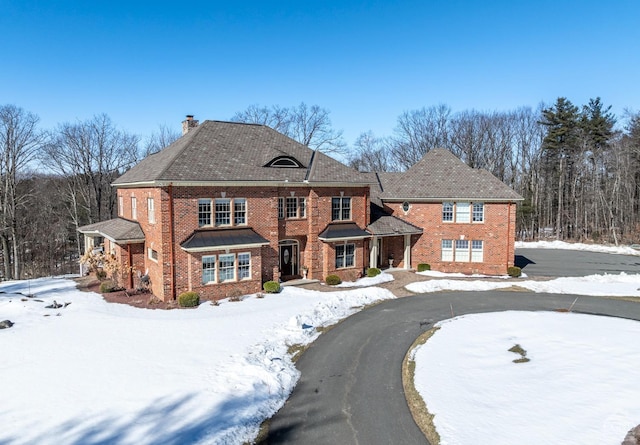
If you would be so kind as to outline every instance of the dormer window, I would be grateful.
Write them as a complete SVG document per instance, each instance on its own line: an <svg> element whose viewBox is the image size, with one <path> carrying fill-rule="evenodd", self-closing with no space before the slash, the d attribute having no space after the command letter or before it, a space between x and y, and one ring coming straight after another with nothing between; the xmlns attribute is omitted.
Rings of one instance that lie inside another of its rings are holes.
<svg viewBox="0 0 640 445"><path fill-rule="evenodd" d="M285 168L305 168L299 161L292 157L288 156L280 156L275 158L270 161L265 165L266 167Z"/></svg>

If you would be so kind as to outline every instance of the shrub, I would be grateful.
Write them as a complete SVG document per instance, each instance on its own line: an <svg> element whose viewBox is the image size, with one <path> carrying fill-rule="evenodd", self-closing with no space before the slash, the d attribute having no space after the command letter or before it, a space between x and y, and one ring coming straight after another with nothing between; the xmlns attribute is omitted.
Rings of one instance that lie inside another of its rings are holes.
<svg viewBox="0 0 640 445"><path fill-rule="evenodd" d="M200 301L199 294L193 291L187 291L189 292L184 292L180 294L178 298L178 302L181 307L195 307L199 305Z"/></svg>
<svg viewBox="0 0 640 445"><path fill-rule="evenodd" d="M112 292L117 289L116 288L115 284L113 282L109 281L102 281L100 284L100 292L103 293L108 293Z"/></svg>
<svg viewBox="0 0 640 445"><path fill-rule="evenodd" d="M268 281L263 284L263 290L267 293L279 293L281 289L281 287L279 283L275 281Z"/></svg>
<svg viewBox="0 0 640 445"><path fill-rule="evenodd" d="M368 268L367 271L367 276L370 277L374 277L380 274L381 272L382 271L378 268Z"/></svg>
<svg viewBox="0 0 640 445"><path fill-rule="evenodd" d="M427 271L431 270L430 264L424 263L419 263L417 267L417 271L420 272Z"/></svg>
<svg viewBox="0 0 640 445"><path fill-rule="evenodd" d="M336 275L328 275L325 280L326 284L331 285L337 285L341 283L342 281L340 277Z"/></svg>
<svg viewBox="0 0 640 445"><path fill-rule="evenodd" d="M107 272L101 269L100 269L96 271L96 278L101 281L104 281L107 277Z"/></svg>
<svg viewBox="0 0 640 445"><path fill-rule="evenodd" d="M516 266L510 266L512 267L508 267L507 271L508 275L515 278L521 276L521 268Z"/></svg>

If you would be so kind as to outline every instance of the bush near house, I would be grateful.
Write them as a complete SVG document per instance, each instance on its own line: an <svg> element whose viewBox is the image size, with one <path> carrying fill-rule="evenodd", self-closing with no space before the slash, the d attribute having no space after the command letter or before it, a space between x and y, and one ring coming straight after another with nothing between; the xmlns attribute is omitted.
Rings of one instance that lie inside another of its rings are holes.
<svg viewBox="0 0 640 445"><path fill-rule="evenodd" d="M521 268L516 266L510 266L512 267L508 267L507 272L508 275L515 278L521 276Z"/></svg>
<svg viewBox="0 0 640 445"><path fill-rule="evenodd" d="M368 268L367 271L367 276L370 277L374 277L380 274L381 272L382 271L378 268Z"/></svg>
<svg viewBox="0 0 640 445"><path fill-rule="evenodd" d="M336 275L328 275L325 280L326 284L331 285L337 285L342 283L342 281L340 277Z"/></svg>
<svg viewBox="0 0 640 445"><path fill-rule="evenodd" d="M195 307L199 305L200 301L199 294L193 291L184 292L179 295L178 300L180 307Z"/></svg>
<svg viewBox="0 0 640 445"><path fill-rule="evenodd" d="M115 291L117 287L112 281L102 281L100 284L100 292L103 293L109 293Z"/></svg>
<svg viewBox="0 0 640 445"><path fill-rule="evenodd" d="M281 291L281 287L279 283L275 281L268 281L263 284L263 290L267 293L278 293Z"/></svg>
<svg viewBox="0 0 640 445"><path fill-rule="evenodd" d="M427 271L431 270L430 264L424 263L419 263L417 267L417 271L420 272Z"/></svg>

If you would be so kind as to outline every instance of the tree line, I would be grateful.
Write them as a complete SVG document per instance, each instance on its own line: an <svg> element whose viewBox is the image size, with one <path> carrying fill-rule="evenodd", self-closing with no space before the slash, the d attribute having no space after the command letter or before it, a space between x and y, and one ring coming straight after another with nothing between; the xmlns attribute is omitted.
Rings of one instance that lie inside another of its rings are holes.
<svg viewBox="0 0 640 445"><path fill-rule="evenodd" d="M469 110L455 113L445 104L403 112L398 118L392 135L377 135L372 131L362 132L350 147L344 139L343 133L332 126L329 110L316 105L309 106L304 103L290 107L253 105L231 117L232 121L265 124L312 148L340 156L351 166L362 171L402 171L408 169L433 148L447 148L473 168L485 168L522 195L524 200L518 207L518 238L523 239L554 238L566 240L624 243L636 243L640 216L640 113L627 112L624 125L620 126L610 108L597 98L582 106L573 105L567 98L559 98L552 106L488 112ZM40 129L38 116L15 105L0 105L0 254L2 258L1 279L15 279L77 272L77 260L82 252L82 240L76 228L116 216L116 195L110 184L122 173L148 155L158 151L181 136L169 126L160 126L157 131L145 138L120 130L105 113L75 123L63 123L50 130Z"/></svg>

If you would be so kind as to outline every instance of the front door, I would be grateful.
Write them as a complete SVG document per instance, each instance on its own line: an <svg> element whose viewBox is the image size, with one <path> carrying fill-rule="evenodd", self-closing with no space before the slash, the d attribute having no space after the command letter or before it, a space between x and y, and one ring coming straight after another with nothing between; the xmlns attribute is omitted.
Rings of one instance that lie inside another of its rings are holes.
<svg viewBox="0 0 640 445"><path fill-rule="evenodd" d="M280 271L282 277L294 275L294 250L293 245L280 245Z"/></svg>

